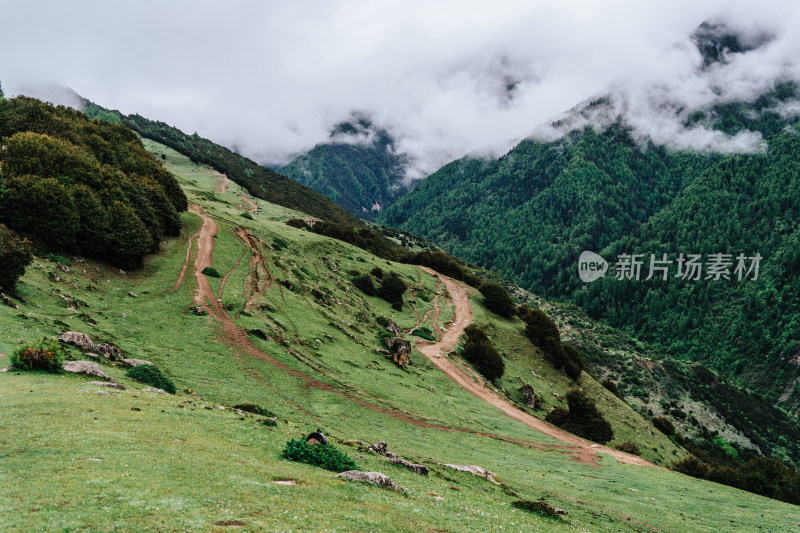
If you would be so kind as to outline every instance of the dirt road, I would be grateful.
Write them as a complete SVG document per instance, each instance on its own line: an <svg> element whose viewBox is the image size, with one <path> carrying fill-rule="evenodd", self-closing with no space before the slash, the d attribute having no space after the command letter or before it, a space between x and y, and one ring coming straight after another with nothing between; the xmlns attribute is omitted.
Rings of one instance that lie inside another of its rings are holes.
<svg viewBox="0 0 800 533"><path fill-rule="evenodd" d="M445 355L456 346L463 329L473 321L469 300L464 287L426 267L420 267L427 273L438 276L447 289L455 305L455 316L450 327L444 333L440 341L435 343L418 343L416 348L425 355L452 380L469 392L496 407L506 415L540 432L555 438L574 447L578 453L581 461L590 464L597 464L596 452L607 453L624 463L645 466L657 466L642 458L587 441L549 424L542 420L523 411L483 383L476 381Z"/></svg>

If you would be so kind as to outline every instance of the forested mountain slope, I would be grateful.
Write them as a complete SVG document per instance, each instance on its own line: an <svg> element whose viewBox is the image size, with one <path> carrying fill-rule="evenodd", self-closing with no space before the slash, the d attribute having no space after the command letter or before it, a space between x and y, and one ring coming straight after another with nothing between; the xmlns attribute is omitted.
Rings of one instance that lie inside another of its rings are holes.
<svg viewBox="0 0 800 533"><path fill-rule="evenodd" d="M800 404L798 344L795 331L800 309L796 295L798 204L797 160L800 156L795 105L798 100L796 85L783 82L753 101L722 104L687 114L686 120L729 134L745 131L757 132L765 140L765 151L744 156L677 151L635 140L630 129L621 120L599 129L583 128L553 142L526 140L497 161L460 160L439 170L381 215L380 221L423 235L453 254L502 273L535 293L584 305L590 314L648 340L674 356L704 362L724 375L768 395L769 399L795 410ZM679 254L760 254L763 258L759 280L750 283L672 280L661 284L650 281L614 280L614 262L620 253L649 255L667 253L674 263ZM588 286L577 277L577 259L583 250L598 252L612 264L610 274Z"/></svg>
<svg viewBox="0 0 800 533"><path fill-rule="evenodd" d="M386 130L375 128L369 120L363 117L355 117L350 121L340 123L332 131L328 142L319 144L306 153L299 156L284 166L277 166L275 170L329 197L339 205L358 216L370 220L407 191L407 187L403 183L407 161L406 157L396 153L394 140Z"/></svg>

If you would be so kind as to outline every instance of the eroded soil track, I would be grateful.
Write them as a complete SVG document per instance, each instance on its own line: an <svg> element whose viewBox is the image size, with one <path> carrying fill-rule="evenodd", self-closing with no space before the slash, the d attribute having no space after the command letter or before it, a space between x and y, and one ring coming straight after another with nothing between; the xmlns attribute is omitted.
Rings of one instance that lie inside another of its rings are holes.
<svg viewBox="0 0 800 533"><path fill-rule="evenodd" d="M597 464L596 452L607 453L624 463L645 466L656 466L645 459L587 441L549 424L517 407L509 401L492 390L483 381L477 381L470 376L451 359L445 355L456 346L463 331L472 321L472 317L469 300L464 287L426 267L420 267L427 273L438 276L445 286L455 304L455 315L450 327L443 334L440 341L433 343L420 342L415 346L452 380L464 389L501 410L504 414L540 432L555 438L573 447L578 454L581 461L588 464Z"/></svg>

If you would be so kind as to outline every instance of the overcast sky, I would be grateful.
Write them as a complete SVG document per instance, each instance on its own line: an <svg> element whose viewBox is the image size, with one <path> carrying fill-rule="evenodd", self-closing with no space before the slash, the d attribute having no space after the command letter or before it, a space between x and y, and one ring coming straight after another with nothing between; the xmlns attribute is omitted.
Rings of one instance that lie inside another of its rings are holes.
<svg viewBox="0 0 800 533"><path fill-rule="evenodd" d="M527 137L541 124L591 96L635 80L649 90L637 92L622 106L642 118L652 111L653 87L663 94L680 93L676 100L697 105L721 96L719 91L746 94L778 76L795 75L800 19L795 1L736 2L723 0L647 2L641 0L511 1L300 1L40 1L0 0L0 80L7 93L33 91L37 84L53 82L67 86L101 105L163 121L235 148L262 162L280 162L325 140L332 126L356 111L368 114L399 139L399 149L417 158L416 174L422 174L468 152L511 147L510 140ZM697 75L699 56L689 45L688 36L703 20L721 17L738 27L776 36L774 43L760 56L717 73L712 81ZM662 135L673 135L668 126L658 126Z"/></svg>

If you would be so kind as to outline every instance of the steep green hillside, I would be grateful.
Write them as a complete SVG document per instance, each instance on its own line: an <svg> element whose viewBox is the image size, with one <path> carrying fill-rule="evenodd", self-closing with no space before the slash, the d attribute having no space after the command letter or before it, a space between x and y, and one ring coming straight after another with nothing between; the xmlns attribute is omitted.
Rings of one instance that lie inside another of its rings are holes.
<svg viewBox="0 0 800 533"><path fill-rule="evenodd" d="M330 141L316 146L308 152L296 158L286 165L274 168L279 172L329 197L339 205L358 216L369 220L407 191L402 184L407 158L395 153L394 141L387 131L375 128L365 117L338 124L331 133Z"/></svg>
<svg viewBox="0 0 800 533"><path fill-rule="evenodd" d="M789 110L798 97L796 85L785 83L752 102L730 103L699 111L683 110L687 126L700 124L731 134L747 130L761 134L766 142L766 153L738 156L673 151L633 140L632 131L619 122L597 131L587 128L553 142L526 140L497 161L460 160L435 173L382 214L378 221L420 234L454 255L501 273L533 293L582 305L591 315L653 344L657 349L678 358L701 362L723 375L766 395L768 399L796 413L800 403L800 367L793 327L800 317L796 295L798 203L796 160L800 157L795 115ZM663 252L672 260L674 277L678 254L732 254L731 275L739 253L764 257L757 282L671 280L664 283L646 282L650 253L660 259ZM607 277L586 286L576 273L578 256L585 250L599 252L612 264ZM643 255L645 263L640 281L614 281L616 257L623 253ZM607 106L601 98L586 108Z"/></svg>
<svg viewBox="0 0 800 533"><path fill-rule="evenodd" d="M160 142L189 157L192 161L207 164L228 176L231 180L245 188L251 195L288 208L298 209L312 216L357 227L364 226L361 221L331 201L327 197L297 183L232 151L196 134L188 135L177 129L162 122L152 121L138 115L123 115L117 111L105 109L85 99L85 111L90 117L110 122L122 123L143 136Z"/></svg>
<svg viewBox="0 0 800 533"><path fill-rule="evenodd" d="M469 387L504 402L502 386L515 401L511 383L526 382L543 398L545 408L564 405L560 399L575 383L553 368L523 334L519 319L500 319L483 307L482 298L468 287L445 280L415 266L382 260L351 245L284 223L303 214L249 197L246 190L229 183L220 188L217 174L166 147L145 141L175 175L193 204L180 237L168 239L140 272L128 273L73 256L71 271L38 257L19 283L18 309L0 306L0 361L34 340L68 330L88 333L95 342L114 342L126 356L151 361L177 384L177 396L145 391L118 363L100 359L103 370L127 388L121 390L93 385L88 377L12 371L0 373L0 482L0 528L8 530L57 529L120 530L214 530L233 525L258 530L459 530L712 531L790 530L797 526L796 507L661 469L618 462L640 460L552 432L548 436L510 417L444 375L435 360L414 349L404 371L382 352L380 316L393 319L405 332L427 326L440 342L464 325L464 309L454 316L454 306L466 303L475 323L482 325L506 362L506 374L497 388L471 377ZM406 489L404 493L336 478L332 472L280 458L287 441L319 428L363 470L384 472ZM632 439L647 459L668 464L685 453L585 373L577 383L595 398L614 428L613 444ZM402 277L412 288L399 312L381 298L364 295L349 282L350 271L363 273L377 268ZM432 470L424 477L366 451L359 443L388 442L390 451ZM559 518L546 518L514 508L512 501L541 499L570 513ZM479 465L497 474L499 484L440 464ZM236 404L257 404L277 415L274 427L267 417L233 409ZM469 377L470 370L453 354L443 359ZM68 309L59 292L82 302L77 310ZM84 357L78 349L69 348L68 357ZM540 423L544 410L528 411ZM202 274L211 266L221 277Z"/></svg>

